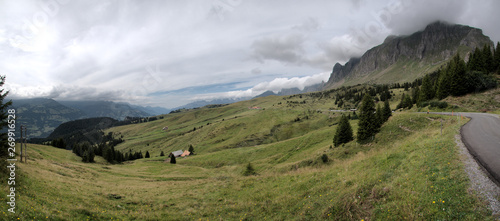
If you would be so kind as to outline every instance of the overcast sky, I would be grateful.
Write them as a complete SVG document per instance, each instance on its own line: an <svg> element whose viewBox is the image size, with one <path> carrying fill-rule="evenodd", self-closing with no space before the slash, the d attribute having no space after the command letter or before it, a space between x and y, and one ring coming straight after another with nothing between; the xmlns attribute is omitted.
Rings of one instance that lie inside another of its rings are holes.
<svg viewBox="0 0 500 221"><path fill-rule="evenodd" d="M282 88L302 87L328 80L333 65L338 62L343 63L353 56L360 56L366 50L383 42L386 36L410 34L423 28L431 22L438 20L478 27L495 42L500 41L500 31L498 27L500 0L443 0L408 0L380 1L369 0L287 1L204 0L196 1L168 1L46 0L42 1L0 0L0 75L7 75L6 87L10 90L10 98L48 97L58 100L107 100L173 108L198 99L210 99L222 97L255 96L267 90L278 91Z"/></svg>

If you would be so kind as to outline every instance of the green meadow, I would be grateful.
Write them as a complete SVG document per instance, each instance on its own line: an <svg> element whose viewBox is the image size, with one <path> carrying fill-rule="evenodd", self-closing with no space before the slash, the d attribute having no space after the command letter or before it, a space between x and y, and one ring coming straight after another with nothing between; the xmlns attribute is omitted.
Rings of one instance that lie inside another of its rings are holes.
<svg viewBox="0 0 500 221"><path fill-rule="evenodd" d="M96 156L96 163L85 163L70 151L42 145L28 144L29 162L17 163L16 186L16 214L7 213L7 204L2 202L0 218L8 220L278 220L494 220L485 202L469 189L469 183L455 143L455 136L467 119L449 116L430 115L406 111L394 113L371 142L361 145L354 141L338 147L332 147L332 141L341 113L328 110L337 108L330 97L298 96L271 96L214 108L202 108L164 115L162 120L111 128L105 131L126 140L115 148L124 151L149 151L152 157L118 164L111 164ZM160 157L160 153L186 149L193 144L195 155L177 159L177 164L166 163L168 156ZM256 175L244 176L245 168L250 163L256 171ZM2 183L0 200L6 202L7 184ZM396 91L390 106L395 107L400 99L401 91ZM357 120L350 120L355 135L357 130ZM441 121L445 127L441 136ZM169 130L162 130L167 125Z"/></svg>

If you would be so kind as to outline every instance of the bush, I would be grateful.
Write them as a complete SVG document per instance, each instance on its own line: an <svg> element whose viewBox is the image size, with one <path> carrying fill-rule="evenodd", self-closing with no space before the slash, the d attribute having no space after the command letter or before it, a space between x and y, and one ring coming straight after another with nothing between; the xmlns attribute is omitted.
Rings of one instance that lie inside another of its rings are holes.
<svg viewBox="0 0 500 221"><path fill-rule="evenodd" d="M422 103L422 107L424 107L428 106L432 108L437 108L444 109L448 107L448 103L444 101L439 101L433 100L431 101L427 101Z"/></svg>
<svg viewBox="0 0 500 221"><path fill-rule="evenodd" d="M327 163L329 160L327 155L325 154L324 153L321 157L321 159L323 163Z"/></svg>

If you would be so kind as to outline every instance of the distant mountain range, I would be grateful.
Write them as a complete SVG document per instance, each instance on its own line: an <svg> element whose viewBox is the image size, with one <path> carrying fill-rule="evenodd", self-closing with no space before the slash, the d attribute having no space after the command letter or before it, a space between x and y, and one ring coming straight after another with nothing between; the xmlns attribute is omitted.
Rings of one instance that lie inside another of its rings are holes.
<svg viewBox="0 0 500 221"><path fill-rule="evenodd" d="M27 126L29 137L47 137L57 127L63 123L74 120L87 118L100 117L107 117L122 121L126 116L135 117L144 117L170 113L169 109L157 107L144 107L122 103L118 103L107 101L56 101L52 99L42 98L34 98L32 99L19 99L13 100L13 107L15 108L18 117L17 124Z"/></svg>
<svg viewBox="0 0 500 221"><path fill-rule="evenodd" d="M283 89L280 91L276 93L272 91L267 91L253 98L261 97L264 97L273 95L280 96L285 96L298 94L305 93L321 91L324 88L325 84L326 83L319 83L321 84L317 84L305 87L302 90L298 88L289 88Z"/></svg>
<svg viewBox="0 0 500 221"><path fill-rule="evenodd" d="M482 30L468 26L448 24L443 22L438 21L428 25L424 30L415 33L408 36L388 36L382 44L371 49L366 52L359 58L351 58L346 64L342 65L338 63L334 65L331 75L324 89L329 89L338 87L358 84L363 83L399 83L410 82L431 72L437 69L450 60L457 52L463 57L468 57L469 53L477 47L483 47L485 44L494 45L488 36L483 35Z"/></svg>

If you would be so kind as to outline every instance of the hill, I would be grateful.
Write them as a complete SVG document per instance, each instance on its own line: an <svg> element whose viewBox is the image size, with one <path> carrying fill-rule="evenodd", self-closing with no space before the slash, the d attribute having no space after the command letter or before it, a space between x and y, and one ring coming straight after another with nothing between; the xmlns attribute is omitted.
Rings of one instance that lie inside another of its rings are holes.
<svg viewBox="0 0 500 221"><path fill-rule="evenodd" d="M326 88L333 88L343 85L353 85L361 83L397 83L410 82L431 72L440 67L448 61L458 52L462 57L467 57L468 53L479 47L480 49L485 44L493 46L492 42L487 36L483 35L482 30L468 26L447 24L442 22L436 22L429 25L423 30L408 36L391 36L387 37L384 43L369 50L359 58L352 58L344 66L338 63L334 65L331 76L325 87Z"/></svg>
<svg viewBox="0 0 500 221"><path fill-rule="evenodd" d="M24 125L28 127L30 137L47 137L56 127L65 122L83 118L87 115L79 110L65 106L52 99L38 98L32 99L22 99L13 101L13 106L16 110L18 118L18 125Z"/></svg>

